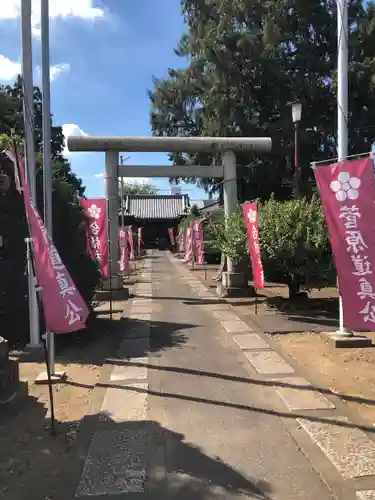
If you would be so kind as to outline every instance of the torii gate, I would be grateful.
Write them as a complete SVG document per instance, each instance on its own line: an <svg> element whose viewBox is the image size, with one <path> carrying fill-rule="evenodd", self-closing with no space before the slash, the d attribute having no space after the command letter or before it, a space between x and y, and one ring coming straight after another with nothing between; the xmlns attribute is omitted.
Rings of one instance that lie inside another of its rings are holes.
<svg viewBox="0 0 375 500"><path fill-rule="evenodd" d="M105 197L107 201L110 232L111 257L114 288L120 288L119 271L118 224L119 205L118 186L118 177L142 177L153 178L157 177L176 178L180 177L223 178L224 211L226 216L232 215L237 205L237 191L236 152L270 152L272 145L272 138L212 137L112 137L77 136L70 136L67 140L68 150L74 152L105 152ZM222 164L213 166L153 166L139 165L135 166L119 164L119 152L189 152L222 153ZM232 262L228 259L228 274L234 273Z"/></svg>

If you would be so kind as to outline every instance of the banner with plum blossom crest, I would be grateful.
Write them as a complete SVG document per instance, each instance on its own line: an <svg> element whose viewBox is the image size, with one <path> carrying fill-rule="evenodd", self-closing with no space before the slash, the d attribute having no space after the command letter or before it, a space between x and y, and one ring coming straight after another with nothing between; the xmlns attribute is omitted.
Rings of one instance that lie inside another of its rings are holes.
<svg viewBox="0 0 375 500"><path fill-rule="evenodd" d="M106 212L106 199L81 199L81 205L85 213L88 223L86 233L89 253L92 259L97 261L101 273L104 278L109 278L109 255L107 235Z"/></svg>
<svg viewBox="0 0 375 500"><path fill-rule="evenodd" d="M22 188L26 213L30 232L36 276L42 299L46 331L56 333L70 333L85 328L85 323L89 313L87 306L75 285L50 237L47 233L44 225L30 197L29 187L26 181L22 158L13 151L7 151L8 155L14 163L16 172L20 176L16 183L18 191Z"/></svg>
<svg viewBox="0 0 375 500"><path fill-rule="evenodd" d="M375 322L375 282L373 274L373 269L375 258L375 227L374 222L375 204L375 188L372 159L366 158L316 167L314 173L318 185L329 233L332 250L337 270L340 294L342 298L344 322L345 327L357 330L373 330Z"/></svg>

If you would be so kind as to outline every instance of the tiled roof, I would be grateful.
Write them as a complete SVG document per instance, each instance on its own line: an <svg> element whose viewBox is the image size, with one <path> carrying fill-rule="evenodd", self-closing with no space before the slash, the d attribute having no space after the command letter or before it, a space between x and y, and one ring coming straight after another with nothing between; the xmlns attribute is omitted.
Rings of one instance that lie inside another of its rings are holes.
<svg viewBox="0 0 375 500"><path fill-rule="evenodd" d="M187 195L129 195L125 197L125 215L140 219L176 219L187 214L189 205L189 200Z"/></svg>

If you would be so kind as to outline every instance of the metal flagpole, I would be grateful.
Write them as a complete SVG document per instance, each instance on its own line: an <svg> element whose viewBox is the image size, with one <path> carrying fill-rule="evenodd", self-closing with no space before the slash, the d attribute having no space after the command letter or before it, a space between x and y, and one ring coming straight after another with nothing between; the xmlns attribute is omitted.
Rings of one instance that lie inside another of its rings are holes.
<svg viewBox="0 0 375 500"><path fill-rule="evenodd" d="M44 205L44 222L49 236L53 240L52 209L52 177L51 154L51 115L50 92L50 68L49 33L49 0L41 0L41 59L42 81L42 98L43 120L42 126L43 138L43 183ZM55 353L54 336L53 332L47 332L48 355L49 369L52 376L55 375Z"/></svg>
<svg viewBox="0 0 375 500"><path fill-rule="evenodd" d="M26 174L27 181L30 188L30 194L34 203L36 203L36 189L34 131L33 79L32 64L32 44L31 21L31 0L22 0L20 17L21 25L21 69L22 75L23 109L24 130L25 142ZM36 280L34 276L33 268L31 258L27 260L28 277L29 324L30 332L30 347L41 347L40 337L39 314L38 304L36 290ZM27 246L31 243L26 243Z"/></svg>
<svg viewBox="0 0 375 500"><path fill-rule="evenodd" d="M337 0L337 26L338 48L337 71L337 102L338 124L337 135L338 133L337 146L338 162L342 162L346 160L348 156L348 0ZM347 337L354 334L345 328L344 324L342 299L340 294L339 299L339 329L335 334Z"/></svg>

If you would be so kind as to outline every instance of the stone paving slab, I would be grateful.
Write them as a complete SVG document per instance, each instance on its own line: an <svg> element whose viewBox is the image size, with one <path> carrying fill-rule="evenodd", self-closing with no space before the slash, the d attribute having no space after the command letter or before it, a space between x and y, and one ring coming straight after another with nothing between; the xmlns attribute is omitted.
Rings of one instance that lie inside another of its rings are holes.
<svg viewBox="0 0 375 500"><path fill-rule="evenodd" d="M210 311L217 311L222 310L229 311L231 310L230 306L226 303L215 303L211 304L205 304L205 310Z"/></svg>
<svg viewBox="0 0 375 500"><path fill-rule="evenodd" d="M128 315L129 319L135 319L145 321L150 321L151 317L151 315L149 312L148 314L133 312L133 311Z"/></svg>
<svg viewBox="0 0 375 500"><path fill-rule="evenodd" d="M142 337L140 338L130 338L122 341L116 354L120 357L124 357L128 358L144 356L145 352L150 350L150 337Z"/></svg>
<svg viewBox="0 0 375 500"><path fill-rule="evenodd" d="M258 373L267 375L272 374L289 374L294 373L293 367L286 363L276 352L272 351L267 351L255 352L245 351L244 353Z"/></svg>
<svg viewBox="0 0 375 500"><path fill-rule="evenodd" d="M235 320L237 321L222 321L221 324L224 329L229 333L238 333L248 331L250 332L253 331L246 323L240 320Z"/></svg>
<svg viewBox="0 0 375 500"><path fill-rule="evenodd" d="M241 335L237 335L232 338L238 345L241 349L246 350L271 349L270 348L269 344L262 338L257 334L243 334Z"/></svg>
<svg viewBox="0 0 375 500"><path fill-rule="evenodd" d="M136 338L149 337L151 328L149 323L148 322L140 321L134 320L136 319L131 319L128 324L127 322L126 325L126 337L129 338Z"/></svg>
<svg viewBox="0 0 375 500"><path fill-rule="evenodd" d="M135 364L129 363L130 364L115 365L111 373L110 378L111 381L132 380L143 380L147 379L147 366L136 366ZM149 358L134 358L137 359L143 359L147 360ZM147 362L143 364L147 364Z"/></svg>
<svg viewBox="0 0 375 500"><path fill-rule="evenodd" d="M143 305L133 304L130 311L131 311L131 314L135 313L140 314L147 314L151 313L152 306L147 304Z"/></svg>
<svg viewBox="0 0 375 500"><path fill-rule="evenodd" d="M360 491L356 493L356 498L359 500L375 500L375 490L368 490L366 491Z"/></svg>
<svg viewBox="0 0 375 500"><path fill-rule="evenodd" d="M330 402L323 394L313 388L311 384L305 379L301 377L289 377L274 380L285 387L276 386L276 390L282 400L290 411L299 410L316 410L320 409L325 410L334 409L335 405Z"/></svg>
<svg viewBox="0 0 375 500"><path fill-rule="evenodd" d="M331 418L326 418L326 422L318 422L301 419L297 420L302 427L325 454L345 479L351 479L369 476L375 476L375 442L370 439L364 432L356 428L345 427L334 422L349 423L349 420L345 417L333 417Z"/></svg>
<svg viewBox="0 0 375 500"><path fill-rule="evenodd" d="M101 412L107 416L113 421L117 423L132 421L145 420L147 417L147 397L148 383L142 382L138 383L127 384L123 386L119 384L116 388L111 387L107 388L104 400L102 405Z"/></svg>
<svg viewBox="0 0 375 500"><path fill-rule="evenodd" d="M146 450L147 434L145 430L124 429L120 431L104 431L95 433L91 442L79 485L76 492L76 498L85 496L116 495L127 493L143 493L145 489L144 485L146 478Z"/></svg>
<svg viewBox="0 0 375 500"><path fill-rule="evenodd" d="M223 310L219 311L213 311L212 314L214 318L220 321L240 321L240 318L234 314L234 313L229 310L225 311L226 310Z"/></svg>

